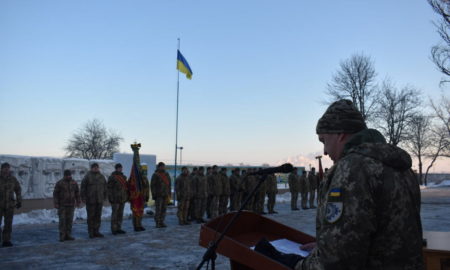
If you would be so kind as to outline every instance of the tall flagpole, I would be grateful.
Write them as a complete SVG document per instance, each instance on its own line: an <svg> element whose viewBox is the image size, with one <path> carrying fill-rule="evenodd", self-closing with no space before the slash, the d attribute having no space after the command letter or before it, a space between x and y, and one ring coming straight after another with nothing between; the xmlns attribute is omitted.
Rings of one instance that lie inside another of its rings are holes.
<svg viewBox="0 0 450 270"><path fill-rule="evenodd" d="M179 97L179 75L180 73L178 69L177 70L177 92L176 111L176 129L175 148L175 156L174 175L174 181L176 180L177 174L177 161L178 141L178 117ZM180 38L178 38L178 52L180 49ZM176 197L176 192L174 192L173 196L174 203L175 203ZM177 65L178 63L178 58L177 60ZM175 185L174 187L174 191L175 191Z"/></svg>

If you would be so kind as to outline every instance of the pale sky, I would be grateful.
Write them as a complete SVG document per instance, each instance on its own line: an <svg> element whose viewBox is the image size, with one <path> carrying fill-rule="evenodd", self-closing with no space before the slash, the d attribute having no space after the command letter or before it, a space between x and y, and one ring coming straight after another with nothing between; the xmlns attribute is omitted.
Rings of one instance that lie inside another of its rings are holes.
<svg viewBox="0 0 450 270"><path fill-rule="evenodd" d="M157 159L170 163L174 162L176 90L177 75L176 64L177 38L181 38L181 51L193 70L193 80L180 76L179 146L183 146L183 163L200 164L276 164L288 160L304 166L314 161L314 156L323 151L315 133L315 124L325 109L325 89L340 61L362 52L374 59L379 81L388 77L399 86L411 85L423 91L425 97L438 97L442 89L438 86L441 75L430 60L430 48L440 40L431 21L437 18L425 0L281 1L116 1L106 0L50 1L0 0L0 120L2 124L0 135L0 154L64 157L63 148L73 132L89 120L97 118L122 135L121 152L131 152L129 145L135 140L142 143L141 154L157 154ZM450 167L448 160L440 163L436 171Z"/></svg>

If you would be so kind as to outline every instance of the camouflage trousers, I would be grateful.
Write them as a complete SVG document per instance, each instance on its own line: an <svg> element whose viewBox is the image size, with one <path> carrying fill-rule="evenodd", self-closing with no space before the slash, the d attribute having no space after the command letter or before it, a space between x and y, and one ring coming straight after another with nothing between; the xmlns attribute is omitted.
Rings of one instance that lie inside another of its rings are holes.
<svg viewBox="0 0 450 270"><path fill-rule="evenodd" d="M308 193L306 192L302 192L301 195L301 207L305 209L306 207L307 209Z"/></svg>
<svg viewBox="0 0 450 270"><path fill-rule="evenodd" d="M206 198L195 198L195 204L194 202L195 210L195 219L199 220L203 219L204 213L205 215L206 207Z"/></svg>
<svg viewBox="0 0 450 270"><path fill-rule="evenodd" d="M315 191L317 190L311 190L309 193L309 207L312 208L310 207L315 207L315 202L314 204L315 198Z"/></svg>
<svg viewBox="0 0 450 270"><path fill-rule="evenodd" d="M210 212L212 197L214 196L208 195L208 197L206 199L206 209L207 217L210 218L211 218L211 210Z"/></svg>
<svg viewBox="0 0 450 270"><path fill-rule="evenodd" d="M255 196L253 195L248 201L244 209L249 211L253 211L254 207ZM248 196L250 196L250 193L244 193L244 197L242 199L243 201L247 200Z"/></svg>
<svg viewBox="0 0 450 270"><path fill-rule="evenodd" d="M74 206L60 206L58 210L59 222L59 232L60 240L65 240L66 237L70 237L71 236L72 228L74 213Z"/></svg>
<svg viewBox="0 0 450 270"><path fill-rule="evenodd" d="M122 226L123 217L124 207L125 204L123 203L112 203L111 206L112 210L111 219L111 232L117 232L115 231L121 230Z"/></svg>
<svg viewBox="0 0 450 270"><path fill-rule="evenodd" d="M297 209L298 207L297 208L298 196L298 192L291 192L291 210Z"/></svg>
<svg viewBox="0 0 450 270"><path fill-rule="evenodd" d="M164 224L165 217L167 208L167 201L168 197L159 197L155 198L155 213L154 217L156 225L156 226L160 226Z"/></svg>
<svg viewBox="0 0 450 270"><path fill-rule="evenodd" d="M254 212L257 213L263 213L264 211L264 205L265 197L265 193L258 192L255 196L254 207Z"/></svg>
<svg viewBox="0 0 450 270"><path fill-rule="evenodd" d="M219 212L219 196L212 196L211 199L210 208L209 206L210 216L211 218L215 218L217 217Z"/></svg>
<svg viewBox="0 0 450 270"><path fill-rule="evenodd" d="M268 200L267 204L267 208L269 213L273 213L274 211L275 202L276 197L276 193L274 192L271 192L267 193Z"/></svg>
<svg viewBox="0 0 450 270"><path fill-rule="evenodd" d="M195 200L196 199L192 198L190 199L189 200L189 208L187 217L187 221L190 221L195 220Z"/></svg>
<svg viewBox="0 0 450 270"><path fill-rule="evenodd" d="M180 225L184 225L187 224L187 218L189 211L190 200L188 199L182 199L184 200L179 200L178 203L177 215L179 222Z"/></svg>
<svg viewBox="0 0 450 270"><path fill-rule="evenodd" d="M87 215L88 232L90 236L92 236L96 233L99 233L99 231L101 223L101 217L103 204L101 203L90 203L86 205Z"/></svg>
<svg viewBox="0 0 450 270"><path fill-rule="evenodd" d="M227 213L228 200L229 196L227 195L221 195L219 198L219 207L218 211L219 215L222 215Z"/></svg>
<svg viewBox="0 0 450 270"><path fill-rule="evenodd" d="M240 193L235 191L233 191L230 195L230 211L235 211L239 209L240 203Z"/></svg>
<svg viewBox="0 0 450 270"><path fill-rule="evenodd" d="M1 240L4 242L8 242L11 240L12 226L13 218L14 214L14 210L13 206L8 208L0 208L0 230ZM2 220L4 217L4 222L3 231L2 228Z"/></svg>
<svg viewBox="0 0 450 270"><path fill-rule="evenodd" d="M132 219L132 223L135 230L138 228L143 228L142 223L142 218L144 217L140 216L133 216Z"/></svg>

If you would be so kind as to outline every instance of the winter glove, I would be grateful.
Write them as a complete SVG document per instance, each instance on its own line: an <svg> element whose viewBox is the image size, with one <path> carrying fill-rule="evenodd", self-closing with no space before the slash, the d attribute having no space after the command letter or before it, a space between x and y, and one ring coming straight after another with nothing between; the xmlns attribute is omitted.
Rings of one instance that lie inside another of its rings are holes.
<svg viewBox="0 0 450 270"><path fill-rule="evenodd" d="M302 256L294 254L287 254L280 252L274 248L272 244L269 243L267 239L263 238L256 244L256 245L254 250L280 263L292 269L294 269L297 263L305 257L302 257Z"/></svg>

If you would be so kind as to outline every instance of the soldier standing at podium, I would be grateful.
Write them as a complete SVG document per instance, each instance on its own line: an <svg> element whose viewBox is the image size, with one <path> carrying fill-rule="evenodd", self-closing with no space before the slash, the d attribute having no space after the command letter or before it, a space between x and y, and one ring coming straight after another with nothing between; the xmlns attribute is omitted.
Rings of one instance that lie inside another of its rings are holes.
<svg viewBox="0 0 450 270"><path fill-rule="evenodd" d="M303 270L318 269L424 269L422 250L422 228L420 214L421 199L419 185L411 169L412 161L408 153L398 147L388 144L383 136L376 130L367 128L364 118L350 100L340 100L330 105L317 124L316 131L318 138L324 145L324 154L329 155L334 162L323 182L316 221L316 235L317 243L302 246L305 248L314 247L310 255L297 263L295 269Z"/></svg>

